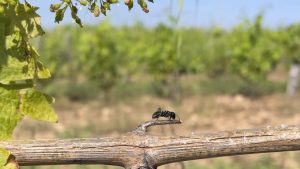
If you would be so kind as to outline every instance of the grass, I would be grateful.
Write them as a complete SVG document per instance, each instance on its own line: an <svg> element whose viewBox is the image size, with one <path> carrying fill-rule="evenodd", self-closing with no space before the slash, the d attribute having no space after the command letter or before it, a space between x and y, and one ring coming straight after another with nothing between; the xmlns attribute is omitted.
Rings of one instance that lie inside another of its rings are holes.
<svg viewBox="0 0 300 169"><path fill-rule="evenodd" d="M280 166L276 164L276 161L272 159L269 155L261 155L260 158L256 159L257 160L243 161L238 161L230 162L226 161L221 158L218 158L209 160L209 164L203 165L204 164L200 164L195 161L187 162L186 164L186 168L189 169L278 169L282 168Z"/></svg>
<svg viewBox="0 0 300 169"><path fill-rule="evenodd" d="M96 82L91 82L87 81L79 84L67 81L54 81L45 87L45 92L46 92L55 97L66 97L73 101L85 101L97 99L108 100L112 101L125 100L129 98L134 98L143 95L153 95L165 98L172 98L177 95L181 97L186 97L197 94L198 95L217 95L221 94L228 95L235 95L239 94L253 98L277 93L281 93L285 91L285 83L264 80L253 83L247 82L235 77L229 76L224 76L213 79L203 78L199 75L193 75L192 78L183 76L176 85L174 81L170 80L162 82L156 80L152 80L148 78L135 80L136 81L121 81L113 87L109 94L110 98L104 97L108 93L96 86Z"/></svg>
<svg viewBox="0 0 300 169"><path fill-rule="evenodd" d="M280 93L284 92L285 88L285 84L284 83L268 81L261 81L254 83L249 83L233 77L223 77L213 80L205 80L199 81L199 87L200 93L208 95L213 94L218 94L235 95L239 94L250 97L258 97L275 93Z"/></svg>

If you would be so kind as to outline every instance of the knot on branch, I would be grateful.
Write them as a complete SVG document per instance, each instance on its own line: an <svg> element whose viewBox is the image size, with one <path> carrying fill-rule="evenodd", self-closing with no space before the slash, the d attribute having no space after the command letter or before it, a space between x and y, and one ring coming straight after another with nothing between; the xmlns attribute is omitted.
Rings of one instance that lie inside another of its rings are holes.
<svg viewBox="0 0 300 169"><path fill-rule="evenodd" d="M178 120L157 120L147 121L138 126L133 132L133 133L138 134L147 134L145 133L149 130L146 130L151 126L161 125L176 124L180 124L183 122L180 119Z"/></svg>
<svg viewBox="0 0 300 169"><path fill-rule="evenodd" d="M148 154L145 151L144 154L138 157L140 157L140 158L138 162L135 159L134 163L130 163L126 165L125 166L126 169L157 169L157 166L155 166L155 162L153 161L152 156Z"/></svg>

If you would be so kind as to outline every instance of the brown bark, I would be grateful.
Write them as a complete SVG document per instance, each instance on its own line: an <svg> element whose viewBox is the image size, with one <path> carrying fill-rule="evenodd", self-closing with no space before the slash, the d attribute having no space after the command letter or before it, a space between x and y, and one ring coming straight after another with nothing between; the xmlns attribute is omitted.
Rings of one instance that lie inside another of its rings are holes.
<svg viewBox="0 0 300 169"><path fill-rule="evenodd" d="M11 141L7 142L0 142L0 147L3 147L11 151L13 155L21 166L28 165L45 165L68 164L105 164L121 166L128 168L154 168L164 164L188 160L227 156L245 154L270 152L291 151L300 150L300 128L295 126L281 125L279 126L267 127L255 129L236 130L202 134L191 134L186 136L166 137L153 136L143 132L140 127L133 132L125 134L119 137L94 138L80 139L50 140ZM161 122L153 122L156 123L163 123Z"/></svg>

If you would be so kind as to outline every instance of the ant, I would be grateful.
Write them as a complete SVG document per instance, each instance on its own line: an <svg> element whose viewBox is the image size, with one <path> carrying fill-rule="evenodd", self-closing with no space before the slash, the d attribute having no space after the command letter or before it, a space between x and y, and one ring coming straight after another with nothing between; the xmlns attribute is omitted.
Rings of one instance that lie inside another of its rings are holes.
<svg viewBox="0 0 300 169"><path fill-rule="evenodd" d="M175 114L177 113L166 110L163 110L159 107L157 111L153 113L152 118L153 119L159 120L157 119L160 117L164 117L169 119L170 120L175 120L177 115ZM180 120L179 116L178 117Z"/></svg>

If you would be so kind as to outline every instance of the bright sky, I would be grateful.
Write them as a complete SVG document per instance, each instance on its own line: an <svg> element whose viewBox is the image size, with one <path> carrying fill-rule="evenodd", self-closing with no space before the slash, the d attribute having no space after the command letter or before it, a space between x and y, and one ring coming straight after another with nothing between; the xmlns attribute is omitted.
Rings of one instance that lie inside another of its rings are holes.
<svg viewBox="0 0 300 169"><path fill-rule="evenodd" d="M230 28L241 21L246 17L252 19L257 14L263 10L265 14L264 25L268 27L272 27L288 25L294 23L300 23L300 0L205 0L184 0L183 11L181 19L181 25L186 26L195 26L208 27L213 25L217 25L226 28ZM120 4L113 7L106 17L102 15L96 19L85 7L80 12L84 24L96 24L100 22L105 18L110 20L114 25L131 24L137 21L140 21L149 26L153 26L160 22L168 23L168 16L171 12L176 15L177 9L177 0L154 0L155 4L148 3L150 11L148 14L144 13L136 3L132 11L128 12L127 7L123 4L123 0L120 0ZM39 12L42 18L42 24L44 28L51 28L57 25L54 21L54 14L49 11L50 4L59 2L59 0L37 0L39 1L30 0L31 3L40 7ZM69 14L67 14L64 19L63 23L71 23L72 21Z"/></svg>

